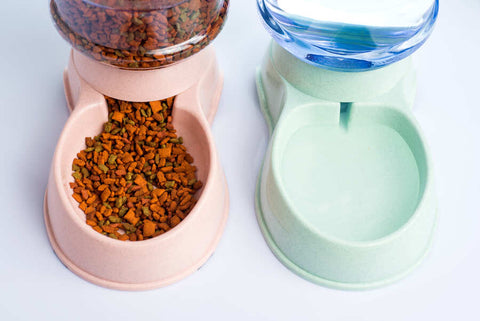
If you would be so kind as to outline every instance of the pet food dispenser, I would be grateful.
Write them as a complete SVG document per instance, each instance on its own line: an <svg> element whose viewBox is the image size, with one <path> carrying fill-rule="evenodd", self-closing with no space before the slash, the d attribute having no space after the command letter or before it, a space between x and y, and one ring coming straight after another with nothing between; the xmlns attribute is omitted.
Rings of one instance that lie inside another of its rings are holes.
<svg viewBox="0 0 480 321"><path fill-rule="evenodd" d="M68 105L72 112L61 134L53 158L44 206L45 222L51 244L60 260L74 273L95 284L120 290L144 290L164 286L184 278L202 266L215 250L226 223L229 203L227 187L210 128L219 102L223 81L216 59L214 49L210 46L204 48L219 32L225 17L228 1L165 1L55 0L51 2L52 14L60 32L74 47L64 77L65 91ZM197 176L205 184L197 194L198 202L186 218L172 230L149 240L135 242L115 240L98 233L85 223L85 216L72 196L69 182L73 181L71 164L77 153L85 147L84 138L98 135L108 118L108 112L104 95L126 101L143 102L176 97L173 110L173 124L188 150L193 156L198 169ZM118 37L146 37L135 28L145 23L147 35L151 30L158 31L151 36L158 42L165 40L162 48L142 49L134 42L129 45L135 48L110 48L107 43L96 43L90 34L96 23L106 23L117 44L123 43ZM172 39L160 32L156 23L160 16L171 17L176 14L179 18L177 34L182 27L186 40L179 37ZM126 31L122 35L115 25L119 16L133 21L118 20L134 28L130 36ZM75 25L79 9L85 17L84 24ZM188 13L188 19L198 19L186 21L184 13ZM102 22L97 17L103 17L107 20ZM150 14L157 15L153 21ZM143 4L155 7L144 8Z"/></svg>

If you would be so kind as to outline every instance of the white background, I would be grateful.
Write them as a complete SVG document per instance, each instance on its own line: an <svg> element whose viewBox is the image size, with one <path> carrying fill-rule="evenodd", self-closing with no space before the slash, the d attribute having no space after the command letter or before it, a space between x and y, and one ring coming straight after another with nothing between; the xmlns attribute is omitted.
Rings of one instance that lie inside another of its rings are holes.
<svg viewBox="0 0 480 321"><path fill-rule="evenodd" d="M104 289L84 281L65 268L55 256L48 242L42 216L42 204L50 163L59 134L68 116L62 85L62 72L67 62L69 47L56 32L50 19L47 0L39 1L4 1L0 7L0 142L0 320L294 320L480 320L478 288L480 284L480 105L477 98L480 93L480 0L442 1L438 23L429 41L418 53L420 64L417 102L414 110L431 148L440 208L438 229L430 252L421 266L406 278L386 288L363 292L347 292L328 289L305 281L284 268L269 250L258 228L254 211L254 191L257 175L267 144L267 129L259 110L254 83L254 73L270 40L258 17L254 0L233 0L225 28L215 42L220 63L225 75L225 87L213 129L220 156L230 186L231 206L227 227L214 255L201 270L173 285L153 291L129 293Z"/></svg>

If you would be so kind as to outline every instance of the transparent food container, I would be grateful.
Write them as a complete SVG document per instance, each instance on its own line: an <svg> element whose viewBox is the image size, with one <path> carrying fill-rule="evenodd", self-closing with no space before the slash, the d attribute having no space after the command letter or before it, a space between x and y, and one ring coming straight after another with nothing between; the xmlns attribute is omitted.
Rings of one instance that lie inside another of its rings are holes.
<svg viewBox="0 0 480 321"><path fill-rule="evenodd" d="M258 8L266 28L280 45L298 58L308 63L332 70L345 71L360 71L376 69L395 62L408 56L421 46L431 33L438 11L438 0L366 0L362 1L350 0L257 0Z"/></svg>
<svg viewBox="0 0 480 321"><path fill-rule="evenodd" d="M171 64L195 54L206 46L218 35L225 21L229 0L52 0L50 4L51 13L59 32L75 49L96 60L123 68L144 69L156 68Z"/></svg>

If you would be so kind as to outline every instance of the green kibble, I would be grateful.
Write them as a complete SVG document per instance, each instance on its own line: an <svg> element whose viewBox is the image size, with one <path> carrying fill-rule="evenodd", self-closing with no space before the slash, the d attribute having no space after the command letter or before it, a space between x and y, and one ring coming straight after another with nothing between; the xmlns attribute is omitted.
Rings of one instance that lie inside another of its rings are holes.
<svg viewBox="0 0 480 321"><path fill-rule="evenodd" d="M173 138L168 142L172 143L177 144L179 143L179 139L177 138Z"/></svg>
<svg viewBox="0 0 480 321"><path fill-rule="evenodd" d="M120 128L116 128L112 130L111 133L111 134L115 135L119 133L121 129Z"/></svg>
<svg viewBox="0 0 480 321"><path fill-rule="evenodd" d="M165 187L168 188L173 188L175 185L175 181L168 181L166 182L165 183Z"/></svg>
<svg viewBox="0 0 480 321"><path fill-rule="evenodd" d="M106 165L102 164L98 165L99 169L103 171L105 173L106 173L110 170L109 169Z"/></svg>
<svg viewBox="0 0 480 321"><path fill-rule="evenodd" d="M140 19L136 17L133 17L132 22L136 25L143 25L143 21Z"/></svg>
<svg viewBox="0 0 480 321"><path fill-rule="evenodd" d="M98 222L98 226L103 227L105 225L105 221L103 220L102 220Z"/></svg>
<svg viewBox="0 0 480 321"><path fill-rule="evenodd" d="M198 10L197 10L191 15L190 20L191 20L193 21L197 19L200 14Z"/></svg>
<svg viewBox="0 0 480 321"><path fill-rule="evenodd" d="M140 56L144 56L146 52L146 50L143 46L139 46L138 48L138 52ZM140 37L141 39L141 36Z"/></svg>
<svg viewBox="0 0 480 321"><path fill-rule="evenodd" d="M81 180L82 178L82 174L78 172L76 172L71 175L77 180Z"/></svg>
<svg viewBox="0 0 480 321"><path fill-rule="evenodd" d="M128 212L128 208L124 206L120 209L120 210L118 214L121 218L122 217Z"/></svg>
<svg viewBox="0 0 480 321"><path fill-rule="evenodd" d="M124 196L122 197L118 197L115 202L115 207L117 208L121 208L126 201L127 199L128 198Z"/></svg>
<svg viewBox="0 0 480 321"><path fill-rule="evenodd" d="M88 147L90 148L86 148L85 151L87 152L91 152L95 150L95 148L93 147Z"/></svg>
<svg viewBox="0 0 480 321"><path fill-rule="evenodd" d="M120 217L115 216L111 215L113 216L109 216L108 220L112 223L120 223L122 221Z"/></svg>
<svg viewBox="0 0 480 321"><path fill-rule="evenodd" d="M147 187L149 191L153 191L154 189L153 185L151 183L147 183ZM155 175L152 176L155 178Z"/></svg>
<svg viewBox="0 0 480 321"><path fill-rule="evenodd" d="M118 239L118 238L115 234L111 233L108 234L109 237L114 239Z"/></svg>
<svg viewBox="0 0 480 321"><path fill-rule="evenodd" d="M189 185L189 186L194 184L198 181L196 179L192 179L188 181L187 185Z"/></svg>
<svg viewBox="0 0 480 321"><path fill-rule="evenodd" d="M126 56L119 50L115 50L115 56L116 54L119 58L120 57L124 58Z"/></svg>
<svg viewBox="0 0 480 321"><path fill-rule="evenodd" d="M80 171L80 167L78 165L74 164L72 166L72 170L76 172Z"/></svg>
<svg viewBox="0 0 480 321"><path fill-rule="evenodd" d="M112 129L113 124L110 122L106 122L108 123L105 123L104 127L104 131L108 133L110 133Z"/></svg>
<svg viewBox="0 0 480 321"><path fill-rule="evenodd" d="M115 164L117 157L116 155L112 154L109 157L107 162L109 162L107 163L111 165Z"/></svg>
<svg viewBox="0 0 480 321"><path fill-rule="evenodd" d="M155 163L158 164L160 160L160 156L161 155L157 154L155 156Z"/></svg>
<svg viewBox="0 0 480 321"><path fill-rule="evenodd" d="M128 181L132 181L133 177L133 173L132 172L128 172L125 177L126 180Z"/></svg>
<svg viewBox="0 0 480 321"><path fill-rule="evenodd" d="M143 214L149 217L151 216L151 212L149 208L147 207L142 207L142 210Z"/></svg>
<svg viewBox="0 0 480 321"><path fill-rule="evenodd" d="M148 142L145 144L150 147L156 147L157 143L156 143L152 141Z"/></svg>
<svg viewBox="0 0 480 321"><path fill-rule="evenodd" d="M147 114L144 109L140 109L140 112L143 117L148 117Z"/></svg>
<svg viewBox="0 0 480 321"><path fill-rule="evenodd" d="M99 152L103 151L103 146L99 145L96 145L94 150L96 151L94 152Z"/></svg>
<svg viewBox="0 0 480 321"><path fill-rule="evenodd" d="M122 223L124 229L129 232L135 232L137 230L132 224L126 223Z"/></svg>
<svg viewBox="0 0 480 321"><path fill-rule="evenodd" d="M83 177L88 178L90 175L90 173L87 168L83 167L81 170L81 172L83 176Z"/></svg>

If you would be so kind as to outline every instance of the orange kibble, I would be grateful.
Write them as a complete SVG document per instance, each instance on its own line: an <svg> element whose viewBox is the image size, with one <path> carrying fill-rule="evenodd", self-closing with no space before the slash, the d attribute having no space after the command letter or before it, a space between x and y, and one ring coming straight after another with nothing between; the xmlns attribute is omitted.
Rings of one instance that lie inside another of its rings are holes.
<svg viewBox="0 0 480 321"><path fill-rule="evenodd" d="M86 201L87 204L90 205L94 203L97 198L97 197L98 196L94 195L92 196L88 199Z"/></svg>
<svg viewBox="0 0 480 321"><path fill-rule="evenodd" d="M109 225L106 225L102 226L103 231L105 231L107 233L112 233L112 234L116 232L117 228Z"/></svg>
<svg viewBox="0 0 480 321"><path fill-rule="evenodd" d="M171 156L172 152L172 147L169 143L165 148L162 148L158 150L158 154L160 158L166 158Z"/></svg>
<svg viewBox="0 0 480 321"><path fill-rule="evenodd" d="M72 195L75 200L80 203L83 202L82 196L76 193L75 193Z"/></svg>
<svg viewBox="0 0 480 321"><path fill-rule="evenodd" d="M136 177L134 182L136 182L134 183L140 186L145 186L147 183L143 176L141 175L137 175L137 177Z"/></svg>
<svg viewBox="0 0 480 321"><path fill-rule="evenodd" d="M158 189L154 189L152 192L152 193L155 197L159 197L163 195L165 191L164 189L156 188Z"/></svg>
<svg viewBox="0 0 480 321"><path fill-rule="evenodd" d="M153 113L157 113L162 110L162 107L160 101L152 101L154 102L150 102L150 106L152 110Z"/></svg>
<svg viewBox="0 0 480 321"><path fill-rule="evenodd" d="M122 123L123 122L124 114L120 112L116 111L115 111L112 116L112 119L120 123Z"/></svg>
<svg viewBox="0 0 480 321"><path fill-rule="evenodd" d="M86 202L82 202L79 206L79 208L83 211L85 211L87 207L87 206Z"/></svg>
<svg viewBox="0 0 480 321"><path fill-rule="evenodd" d="M163 172L159 171L158 173L157 171L157 178L159 182L165 182L166 180L165 176Z"/></svg>
<svg viewBox="0 0 480 321"><path fill-rule="evenodd" d="M85 161L80 159L74 159L73 163L74 165L78 165L80 167L84 167L85 165Z"/></svg>
<svg viewBox="0 0 480 321"><path fill-rule="evenodd" d="M166 231L170 230L170 226L164 222L160 223L158 225L159 229L160 228L165 231Z"/></svg>
<svg viewBox="0 0 480 321"><path fill-rule="evenodd" d="M181 219L177 216L176 215L174 216L170 219L170 225L172 228L179 224L181 221Z"/></svg>
<svg viewBox="0 0 480 321"><path fill-rule="evenodd" d="M130 209L124 217L124 219L131 223L131 224L135 226L138 223L139 219L140 218L136 217L135 212L133 209Z"/></svg>
<svg viewBox="0 0 480 321"><path fill-rule="evenodd" d="M143 231L143 235L146 237L152 236L155 232L155 230L156 224L149 220L145 220L144 222Z"/></svg>
<svg viewBox="0 0 480 321"><path fill-rule="evenodd" d="M110 197L111 193L111 191L107 188L105 189L104 189L101 195L101 199L103 202L107 202L105 201Z"/></svg>
<svg viewBox="0 0 480 321"><path fill-rule="evenodd" d="M119 240L124 241L129 240L129 236L126 234L122 234L124 235L119 235L118 238Z"/></svg>

